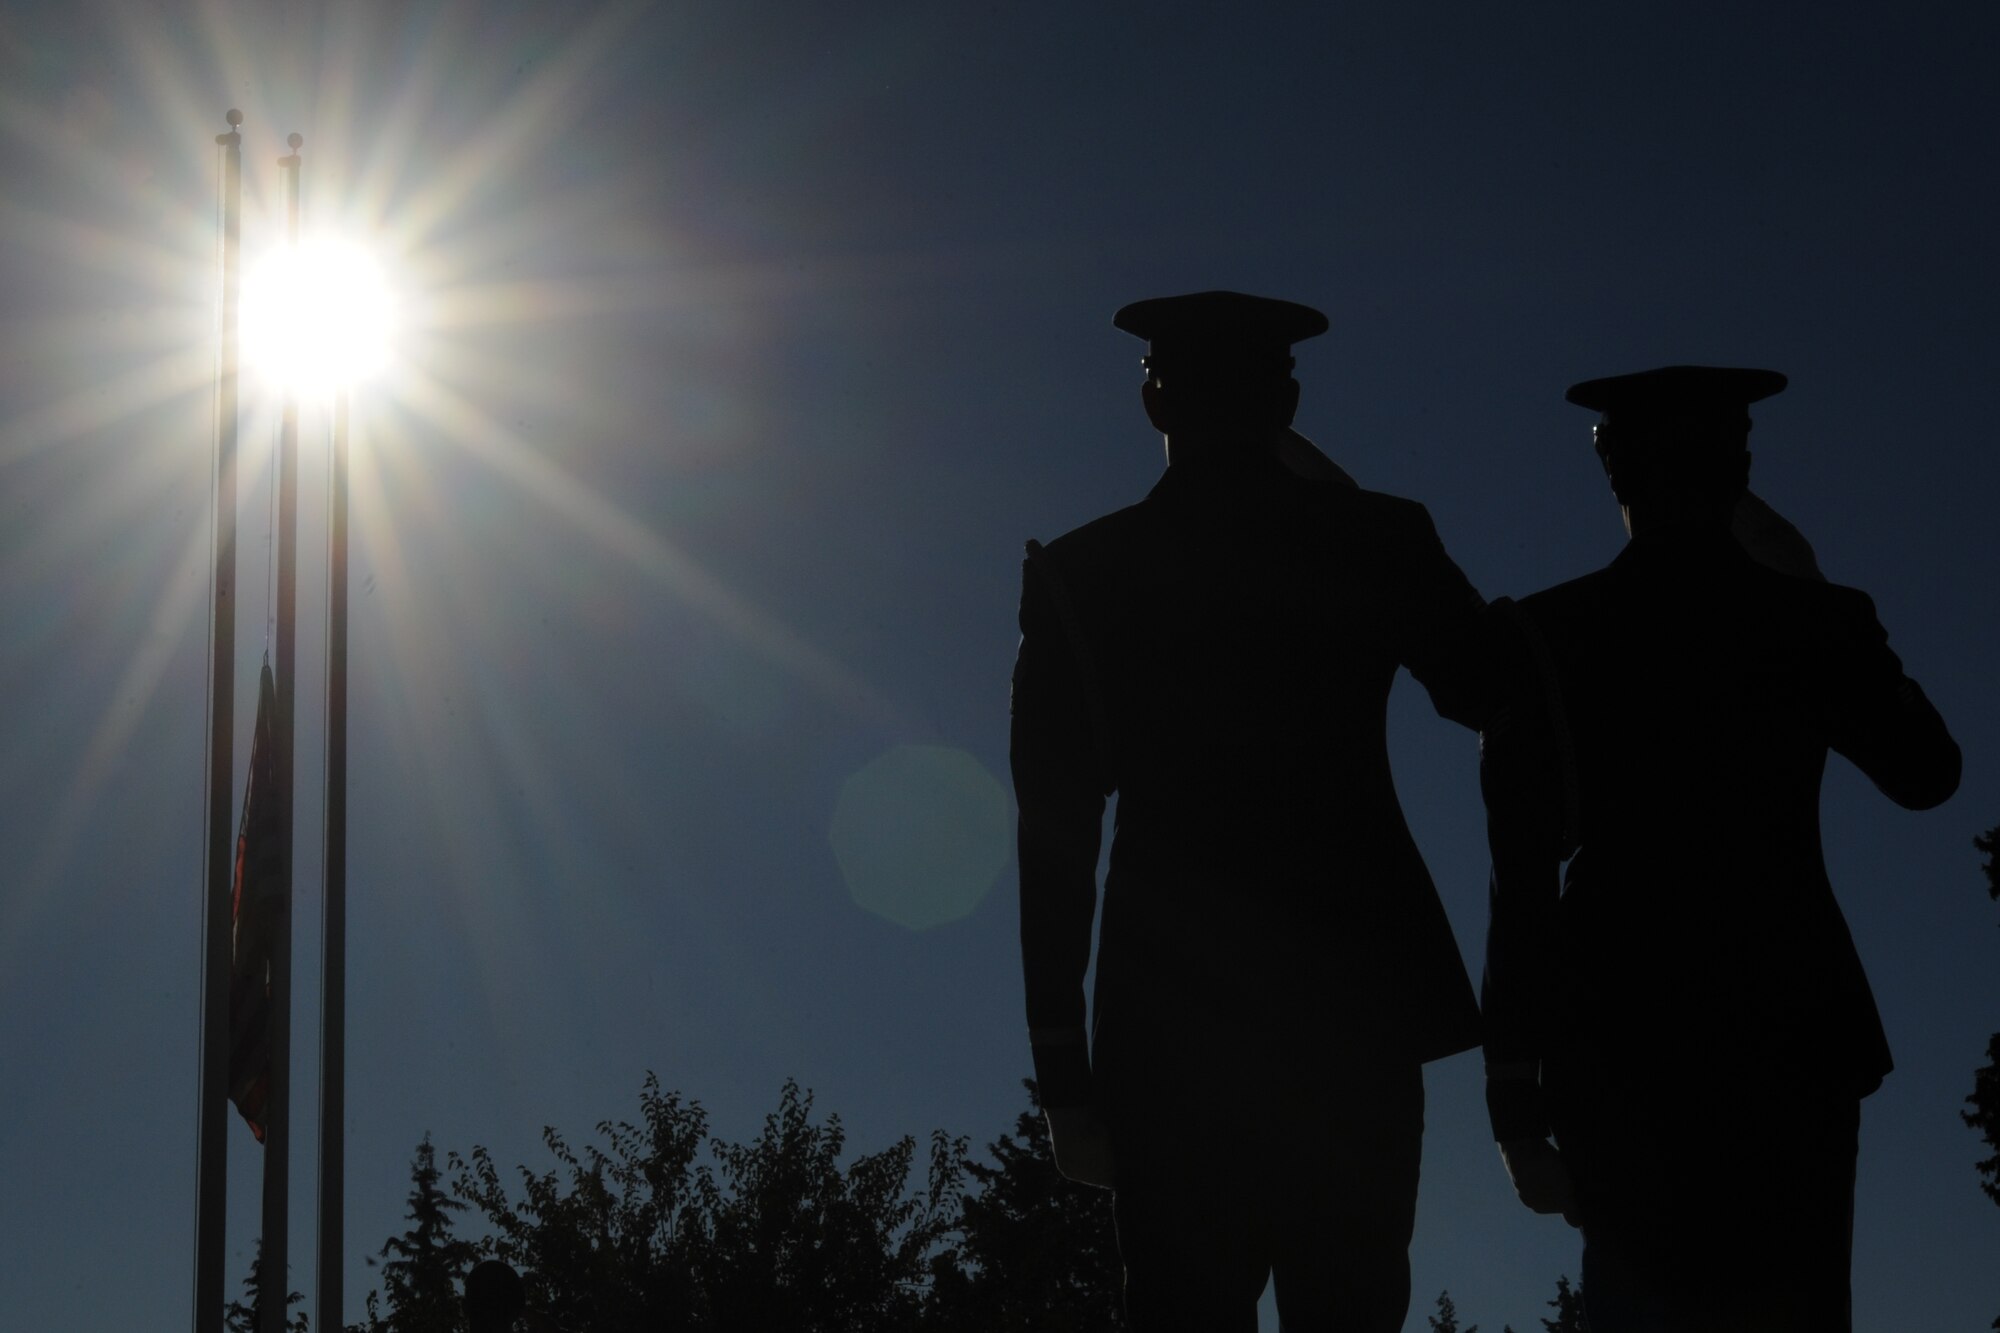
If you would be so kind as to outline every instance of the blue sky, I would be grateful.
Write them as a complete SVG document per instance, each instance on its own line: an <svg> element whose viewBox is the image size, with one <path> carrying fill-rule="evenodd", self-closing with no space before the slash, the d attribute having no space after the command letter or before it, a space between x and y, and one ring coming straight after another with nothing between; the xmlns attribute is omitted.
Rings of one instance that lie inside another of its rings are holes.
<svg viewBox="0 0 2000 1333"><path fill-rule="evenodd" d="M251 249L269 247L283 135L304 133L308 221L370 240L405 288L399 362L357 406L350 821L349 1314L368 1287L357 1258L396 1229L416 1140L540 1164L539 1132L630 1113L649 1068L743 1138L794 1076L868 1148L937 1126L984 1142L1011 1126L1025 1072L1011 862L941 869L915 929L858 903L832 836L837 817L913 855L979 842L1004 765L1019 548L1143 495L1163 464L1137 404L1139 346L1108 321L1130 299L1219 286L1290 297L1327 310L1332 332L1300 348L1301 426L1366 485L1419 499L1482 591L1521 594L1608 561L1623 539L1567 383L1671 361L1773 365L1793 383L1757 414L1755 486L1811 538L1829 577L1861 586L1966 749L1964 788L1937 812L1899 812L1836 759L1823 800L1829 865L1880 999L1900 1067L1864 1110L1855 1286L1858 1327L1979 1327L2000 1311L2000 1215L1976 1188L1977 1142L1956 1115L2000 1011L1996 924L1969 839L2000 820L1993 680L2000 607L1993 529L1994 83L2000 16L1978 5L1824 6L1797 20L1731 5L1062 6L189 5L181 14L91 1L11 6L0 22L0 847L0 1054L4 1320L24 1326L149 1327L186 1318L191 1262L208 497L213 135L244 109ZM1515 1204L1486 1138L1476 1056L1433 1065L1412 1319L1447 1285L1467 1320L1532 1328L1576 1240ZM1484 858L1472 736L1439 721L1407 680L1392 699L1392 756L1406 810L1470 961L1483 949ZM264 636L271 402L253 393L244 414L239 773ZM322 725L301 706L297 1099L314 1104ZM300 689L316 692L323 643L324 421L307 413ZM255 1232L256 1149L232 1122L231 1290ZM311 1120L297 1130L293 1283L310 1293ZM871 802L865 780L913 759L948 766Z"/></svg>

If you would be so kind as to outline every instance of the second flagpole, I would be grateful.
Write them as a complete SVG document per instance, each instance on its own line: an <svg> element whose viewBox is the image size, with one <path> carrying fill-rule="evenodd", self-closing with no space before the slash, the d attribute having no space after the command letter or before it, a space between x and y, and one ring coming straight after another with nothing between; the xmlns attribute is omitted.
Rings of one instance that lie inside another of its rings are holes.
<svg viewBox="0 0 2000 1333"><path fill-rule="evenodd" d="M325 826L324 858L319 1207L317 1272L318 1327L330 1330L342 1329L344 1193L344 1069L348 587L348 451L351 399L345 386L337 389L333 406L329 540Z"/></svg>
<svg viewBox="0 0 2000 1333"><path fill-rule="evenodd" d="M297 528L299 388L288 384L281 417L278 465L277 577L275 646L276 720L274 731L278 788L282 792L283 866L276 937L271 964L272 1030L268 1136L265 1144L261 1257L264 1275L258 1309L258 1333L284 1333L289 1276L288 1246L291 1103L290 1052L292 961L292 896L294 836L297 598ZM280 159L286 214L286 240L289 259L295 266L299 255L301 135L289 135L291 154ZM290 295L297 300L298 283Z"/></svg>

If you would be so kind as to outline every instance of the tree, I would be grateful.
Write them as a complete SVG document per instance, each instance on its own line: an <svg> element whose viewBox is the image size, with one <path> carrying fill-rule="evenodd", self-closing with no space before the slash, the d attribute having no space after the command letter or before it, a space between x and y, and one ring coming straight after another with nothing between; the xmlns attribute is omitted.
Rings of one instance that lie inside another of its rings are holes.
<svg viewBox="0 0 2000 1333"><path fill-rule="evenodd" d="M1541 1319L1545 1333L1588 1333L1588 1326L1584 1319L1583 1293L1580 1285L1573 1287L1565 1274L1558 1277L1556 1297L1547 1303L1557 1313L1554 1319Z"/></svg>
<svg viewBox="0 0 2000 1333"><path fill-rule="evenodd" d="M933 1284L931 1314L936 1326L960 1333L987 1333L1031 1329L1065 1333L1125 1328L1121 1273L1109 1192L1069 1181L1057 1172L1035 1082L1024 1080L1030 1107L1017 1118L1014 1135L1004 1135L988 1146L992 1165L968 1161L965 1170L980 1189L961 1201L958 1245L940 1258Z"/></svg>
<svg viewBox="0 0 2000 1333"><path fill-rule="evenodd" d="M1455 1305L1447 1291L1440 1291L1437 1303L1437 1312L1427 1318L1432 1333L1460 1333ZM1479 1333L1477 1324L1466 1327L1461 1333ZM1503 1326L1502 1333L1514 1333L1510 1326Z"/></svg>
<svg viewBox="0 0 2000 1333"><path fill-rule="evenodd" d="M458 1333L464 1327L459 1283L480 1252L478 1245L454 1235L452 1213L465 1211L468 1205L440 1187L441 1174L428 1133L416 1148L411 1165L411 1189L406 1216L412 1225L405 1233L387 1239L379 1252L388 1317L382 1317L375 1292L369 1295L365 1328L370 1333Z"/></svg>
<svg viewBox="0 0 2000 1333"><path fill-rule="evenodd" d="M811 1095L789 1079L757 1136L739 1145L709 1135L706 1112L648 1074L640 1091L640 1123L600 1121L597 1143L574 1148L552 1127L542 1133L556 1166L503 1176L486 1147L447 1156L452 1192L446 1193L428 1134L412 1157L407 1231L382 1246L384 1291L369 1293L366 1320L346 1333L458 1333L463 1327L459 1286L475 1258L497 1256L522 1272L533 1326L593 1333L731 1333L748 1328L764 1333L1075 1333L1126 1328L1110 1193L1069 1182L1056 1170L1035 1083L1024 1081L1029 1107L988 1149L990 1162L969 1161L963 1139L932 1132L922 1184L911 1188L918 1144L911 1136L842 1164L847 1136L837 1114L815 1120ZM1560 1276L1545 1333L1585 1333L1581 1290ZM1431 1333L1479 1333L1477 1324L1462 1328L1446 1290L1428 1321ZM470 1210L484 1221L488 1233L476 1243L455 1235L452 1214ZM230 1304L231 1333L254 1333L251 1306ZM290 1329L306 1333L303 1312Z"/></svg>
<svg viewBox="0 0 2000 1333"><path fill-rule="evenodd" d="M542 1135L558 1166L540 1174L517 1167L522 1198L513 1200L488 1150L476 1146L468 1159L453 1154L454 1190L478 1209L494 1232L491 1249L523 1272L531 1305L565 1328L610 1330L689 1326L692 1308L688 1273L692 1239L707 1226L693 1188L693 1167L707 1137L707 1117L699 1105L661 1091L657 1078L649 1073L641 1089L641 1124L605 1121L595 1127L607 1146L575 1149L551 1126Z"/></svg>
<svg viewBox="0 0 2000 1333"><path fill-rule="evenodd" d="M1437 1312L1427 1318L1431 1333L1477 1333L1478 1325L1472 1325L1461 1331L1459 1327L1455 1306L1447 1290L1440 1292L1437 1302Z"/></svg>
<svg viewBox="0 0 2000 1333"><path fill-rule="evenodd" d="M596 1128L605 1145L575 1150L551 1128L543 1136L559 1166L539 1175L520 1167L521 1198L515 1200L486 1149L453 1160L455 1190L482 1212L494 1232L490 1249L523 1271L532 1309L566 1328L618 1333L622 1330L770 1330L774 1333L820 1333L863 1328L891 1333L919 1328L938 1257L957 1217L964 1141L933 1133L924 1187L907 1191L917 1144L907 1136L887 1149L840 1164L846 1137L837 1115L814 1121L810 1095L788 1080L776 1111L750 1143L733 1144L706 1136L706 1113L648 1076L641 1092L642 1125L603 1122Z"/></svg>
<svg viewBox="0 0 2000 1333"><path fill-rule="evenodd" d="M1982 1190L2000 1205L2000 1032L1989 1037L1986 1055L1988 1063L1975 1071L1973 1092L1966 1100L1973 1110L1960 1112L1966 1124L1979 1131L1984 1142L1994 1153L1977 1164ZM1974 848L1988 856L1982 867L1987 880L1990 897L2000 901L2000 824L1973 839ZM2000 1331L2000 1317L1996 1317L1991 1327Z"/></svg>
<svg viewBox="0 0 2000 1333"><path fill-rule="evenodd" d="M244 1299L226 1303L224 1327L231 1333L255 1333L258 1326L256 1312L263 1290L264 1280L261 1240L257 1242L244 1283ZM303 1310L289 1316L285 1324L290 1333L307 1333L309 1319ZM303 1301L303 1293L288 1292L285 1299L287 1308Z"/></svg>
<svg viewBox="0 0 2000 1333"><path fill-rule="evenodd" d="M1986 853L1988 858L1982 868L1987 879L1990 897L2000 901L2000 857L1995 856L2000 850L2000 824L1980 835L1976 835L1973 841L1976 850Z"/></svg>
<svg viewBox="0 0 2000 1333"><path fill-rule="evenodd" d="M882 1330L886 1333L919 1325L936 1255L956 1220L965 1145L938 1132L932 1136L927 1190L904 1197L916 1145L909 1135L882 1152L859 1157L843 1172L837 1164L846 1140L838 1116L813 1124L810 1096L787 1080L778 1111L766 1118L763 1133L746 1145L713 1144L720 1173L703 1166L696 1178L711 1223L697 1248L701 1321L711 1329Z"/></svg>
<svg viewBox="0 0 2000 1333"><path fill-rule="evenodd" d="M2000 1205L2000 1033L1995 1033L1989 1040L1986 1065L1976 1070L1974 1091L1966 1100L1975 1109L1961 1114L1967 1125L1980 1131L1985 1144L1995 1153L1978 1163L1977 1170L1983 1178L1980 1188Z"/></svg>

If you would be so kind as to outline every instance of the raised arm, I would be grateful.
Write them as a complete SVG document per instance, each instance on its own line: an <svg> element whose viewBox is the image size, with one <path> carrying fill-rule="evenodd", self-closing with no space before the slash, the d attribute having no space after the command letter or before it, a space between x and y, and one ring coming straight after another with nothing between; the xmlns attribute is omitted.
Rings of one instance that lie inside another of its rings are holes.
<svg viewBox="0 0 2000 1333"><path fill-rule="evenodd" d="M1915 681L1904 674L1900 660L1890 648L1870 598L1854 589L1834 588L1840 600L1842 629L1836 647L1831 747L1856 764L1891 801L1910 809L1929 809L1941 803L1955 793L1961 777L1962 755L1939 714Z"/></svg>
<svg viewBox="0 0 2000 1333"><path fill-rule="evenodd" d="M1412 503L1406 519L1408 528L1398 557L1404 564L1401 598L1399 659L1428 693L1438 714L1475 730L1482 728L1495 700L1489 643L1482 632L1483 598L1446 551L1426 510Z"/></svg>

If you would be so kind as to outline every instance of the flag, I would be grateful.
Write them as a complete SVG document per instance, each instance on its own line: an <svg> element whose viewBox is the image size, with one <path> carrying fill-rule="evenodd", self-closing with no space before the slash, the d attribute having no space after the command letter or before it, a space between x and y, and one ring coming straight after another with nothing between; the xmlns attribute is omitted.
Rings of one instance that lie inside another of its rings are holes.
<svg viewBox="0 0 2000 1333"><path fill-rule="evenodd" d="M232 898L229 1096L259 1142L264 1142L271 1069L274 1007L271 986L272 958L285 907L285 807L291 795L279 787L273 732L275 705L274 676L267 660L262 669L249 769L237 841Z"/></svg>

